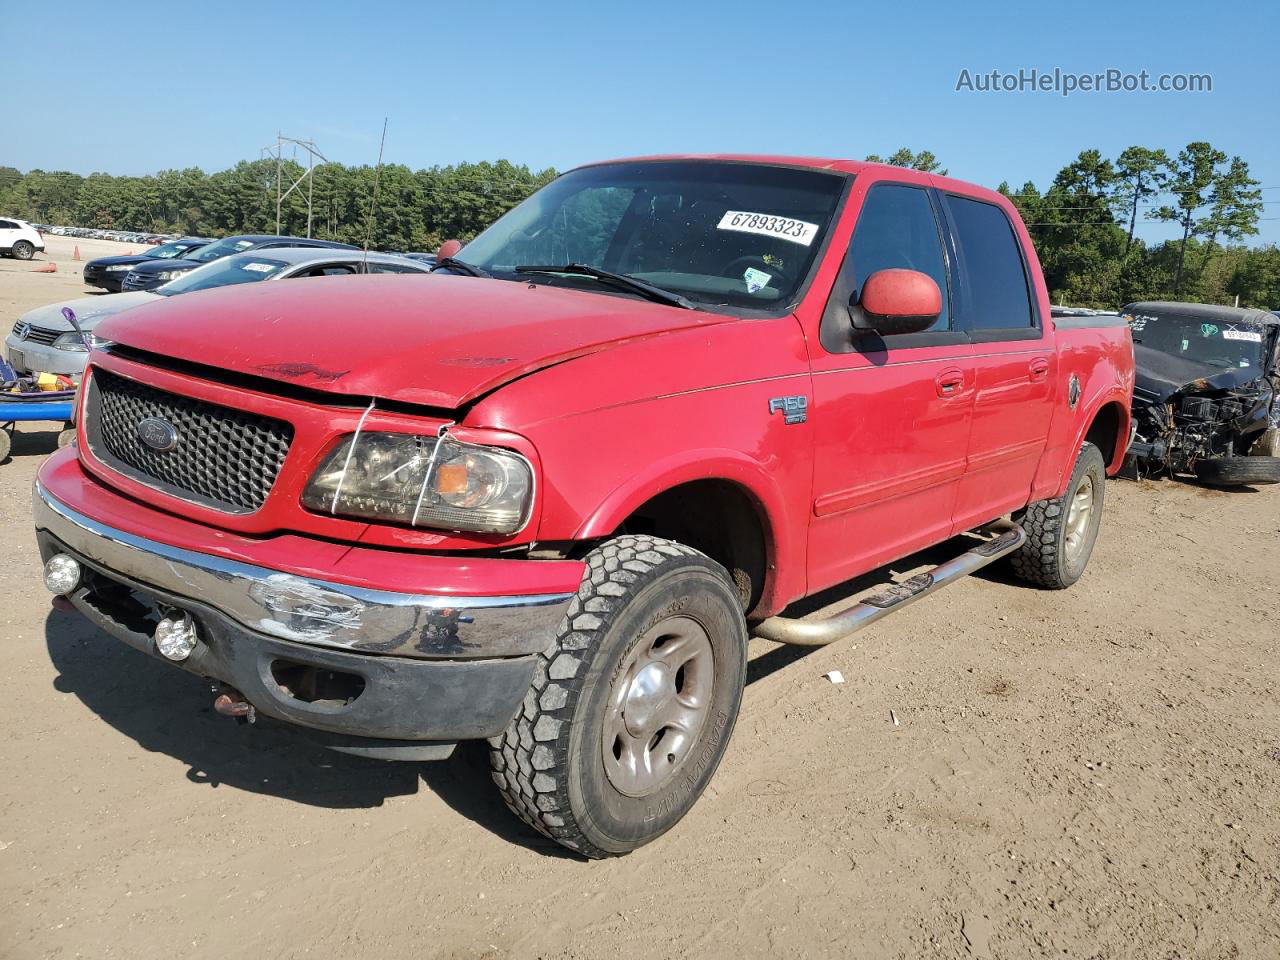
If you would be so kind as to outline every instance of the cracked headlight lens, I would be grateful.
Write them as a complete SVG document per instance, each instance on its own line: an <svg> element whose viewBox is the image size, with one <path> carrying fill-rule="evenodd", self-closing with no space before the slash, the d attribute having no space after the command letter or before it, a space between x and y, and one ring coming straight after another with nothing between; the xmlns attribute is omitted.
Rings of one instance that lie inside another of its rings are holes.
<svg viewBox="0 0 1280 960"><path fill-rule="evenodd" d="M326 457L310 479L302 497L303 506L318 512L448 530L511 534L523 527L532 501L533 475L527 459L510 451L427 436L371 432L345 437Z"/></svg>

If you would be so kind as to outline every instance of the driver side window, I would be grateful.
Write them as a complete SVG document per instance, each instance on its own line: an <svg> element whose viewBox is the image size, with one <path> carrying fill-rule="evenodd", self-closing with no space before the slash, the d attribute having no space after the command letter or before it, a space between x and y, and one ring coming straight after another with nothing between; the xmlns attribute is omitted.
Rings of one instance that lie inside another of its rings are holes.
<svg viewBox="0 0 1280 960"><path fill-rule="evenodd" d="M942 311L930 331L950 330L950 318L946 264L943 254L937 221L929 198L924 188L893 184L879 184L870 189L861 209L846 259L845 270L852 270L852 295L857 303L867 278L876 271L892 268L911 269L928 275L936 282L942 295Z"/></svg>

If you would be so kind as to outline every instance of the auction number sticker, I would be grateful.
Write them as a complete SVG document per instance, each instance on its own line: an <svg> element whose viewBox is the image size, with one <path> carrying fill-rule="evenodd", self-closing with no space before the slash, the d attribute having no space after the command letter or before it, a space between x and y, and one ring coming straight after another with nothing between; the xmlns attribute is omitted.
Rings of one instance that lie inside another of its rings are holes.
<svg viewBox="0 0 1280 960"><path fill-rule="evenodd" d="M261 273L268 273L275 269L276 264L256 262L251 262L243 265L242 269L246 271Z"/></svg>
<svg viewBox="0 0 1280 960"><path fill-rule="evenodd" d="M806 246L811 245L819 229L817 224L790 218L751 212L730 210L725 213L718 225L718 229L775 237Z"/></svg>
<svg viewBox="0 0 1280 960"><path fill-rule="evenodd" d="M1226 330L1222 332L1223 339L1232 340L1262 343L1262 333L1253 331Z"/></svg>

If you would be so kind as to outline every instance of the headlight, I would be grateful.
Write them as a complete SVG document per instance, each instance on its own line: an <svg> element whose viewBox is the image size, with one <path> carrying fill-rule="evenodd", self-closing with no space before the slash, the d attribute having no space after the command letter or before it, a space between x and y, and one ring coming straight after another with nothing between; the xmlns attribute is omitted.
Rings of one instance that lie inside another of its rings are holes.
<svg viewBox="0 0 1280 960"><path fill-rule="evenodd" d="M73 331L58 336L51 345L57 349L72 352L88 352L89 348L100 349L110 345L110 341L95 336L92 332L86 331L85 338L88 342L87 347L79 334Z"/></svg>
<svg viewBox="0 0 1280 960"><path fill-rule="evenodd" d="M524 457L502 449L459 442L452 439L388 433L363 433L344 438L313 474L301 500L310 510L450 530L510 534L519 530L527 520L533 492L532 468Z"/></svg>
<svg viewBox="0 0 1280 960"><path fill-rule="evenodd" d="M105 268L107 272L126 272L132 270L134 265L130 264L119 264L115 265L110 265Z"/></svg>

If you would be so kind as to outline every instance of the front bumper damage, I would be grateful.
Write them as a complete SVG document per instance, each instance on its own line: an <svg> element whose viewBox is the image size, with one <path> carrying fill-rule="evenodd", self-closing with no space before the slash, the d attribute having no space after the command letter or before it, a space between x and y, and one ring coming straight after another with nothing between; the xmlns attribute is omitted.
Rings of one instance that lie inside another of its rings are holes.
<svg viewBox="0 0 1280 960"><path fill-rule="evenodd" d="M161 659L152 636L159 618L179 613L191 617L198 637L194 651L177 666L234 688L262 715L310 729L333 748L389 758L426 759L446 755L458 740L490 737L505 729L530 686L537 653L549 643L572 598L572 592L505 597L407 594L324 581L160 543L102 523L67 505L38 479L32 497L41 559L64 553L79 562L83 576L66 599L100 628L138 650Z"/></svg>

